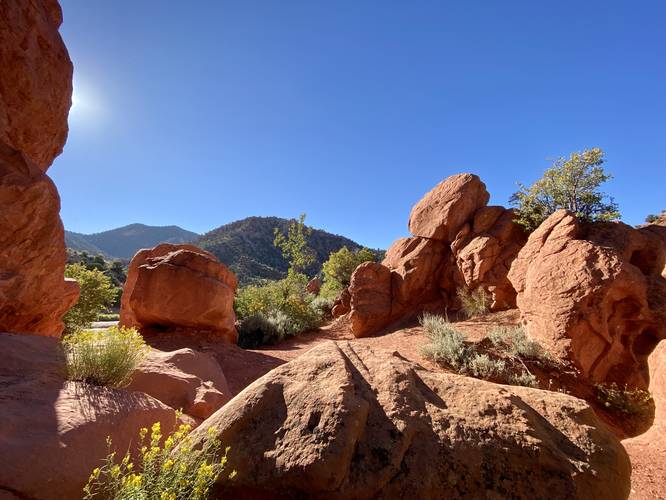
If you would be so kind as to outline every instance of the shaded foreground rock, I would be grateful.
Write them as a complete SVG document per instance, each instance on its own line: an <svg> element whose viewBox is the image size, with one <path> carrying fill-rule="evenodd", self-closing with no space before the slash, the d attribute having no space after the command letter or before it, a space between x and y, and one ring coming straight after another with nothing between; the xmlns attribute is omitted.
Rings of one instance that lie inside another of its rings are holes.
<svg viewBox="0 0 666 500"><path fill-rule="evenodd" d="M647 359L659 341L666 338L666 226L652 226L636 229L621 223L582 224L569 212L562 210L552 215L533 233L513 264L509 277L517 292L517 302L530 335L541 342L558 358L571 360L580 369L582 376L592 382L614 382L646 389L649 384Z"/></svg>
<svg viewBox="0 0 666 500"><path fill-rule="evenodd" d="M63 226L59 215L60 201L55 185L42 171L22 154L0 142L0 331L27 333L58 337L63 331L62 315L78 300L79 289L77 282L63 279L66 257Z"/></svg>
<svg viewBox="0 0 666 500"><path fill-rule="evenodd" d="M82 490L91 472L107 454L106 436L111 436L116 450L123 454L132 442L136 441L139 430L157 421L167 430L175 425L175 411L146 394L98 387L64 381L64 356L56 340L43 337L0 333L0 348L3 358L0 368L0 496L4 491L11 492L21 498L54 500L82 498Z"/></svg>
<svg viewBox="0 0 666 500"><path fill-rule="evenodd" d="M229 464L240 473L233 483L219 485L223 494L248 498L563 498L626 498L629 491L630 463L618 440L605 430L584 401L562 394L519 387L504 386L451 374L429 372L397 355L382 354L356 344L327 342L257 380L202 424L194 433L198 439L204 438L209 428L214 426L223 443L231 447Z"/></svg>
<svg viewBox="0 0 666 500"><path fill-rule="evenodd" d="M221 367L212 355L186 348L167 352L151 350L147 357L134 372L127 390L143 392L155 398L174 409L180 409L186 414L199 419L205 419L230 400L231 394Z"/></svg>
<svg viewBox="0 0 666 500"><path fill-rule="evenodd" d="M424 310L455 311L461 307L456 292L461 289L473 290L481 288L492 297L491 309L495 311L515 307L515 290L506 277L511 264L526 241L526 234L514 220L514 211L498 206L486 206L489 196L484 183L477 176L470 174L458 174L445 179L419 201L412 210L408 226L414 236L397 240L389 248L381 265L386 271L373 268L376 275L390 274L390 286L379 282L372 285L354 286L354 277L349 288L353 335L360 337L372 334L389 324L405 317L415 316ZM333 313L336 317L348 311L342 302ZM382 295L381 308L372 298ZM359 267L354 274L368 272L368 268ZM366 279L359 275L355 281L366 283ZM363 321L354 321L355 316Z"/></svg>
<svg viewBox="0 0 666 500"><path fill-rule="evenodd" d="M162 244L150 249L145 249L138 251L130 263L121 301L120 325L142 329L153 327L170 329L175 328L209 331L232 342L237 342L233 304L237 281L236 276L212 254L192 245L182 244Z"/></svg>

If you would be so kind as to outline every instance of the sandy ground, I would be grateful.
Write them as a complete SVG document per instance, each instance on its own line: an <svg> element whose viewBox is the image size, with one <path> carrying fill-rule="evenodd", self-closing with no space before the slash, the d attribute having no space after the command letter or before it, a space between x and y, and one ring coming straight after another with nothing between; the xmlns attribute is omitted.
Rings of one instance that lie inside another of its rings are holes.
<svg viewBox="0 0 666 500"><path fill-rule="evenodd" d="M288 340L278 345L246 350L233 345L175 334L159 334L147 337L148 342L157 349L170 350L185 347L195 348L212 353L218 360L223 368L232 393L236 395L255 380L274 368L293 359L319 344L328 341L348 340L368 345L377 350L397 351L405 358L434 370L443 369L421 356L420 349L427 341L422 328L414 322L401 325L382 332L377 336L355 340L346 321L336 321L320 329ZM659 420L647 433L623 442L630 456L633 467L631 500L661 499L666 500L666 425ZM518 322L518 311L508 311L488 315L483 318L459 322L455 325L467 334L469 340L479 341L494 327L501 325L512 325Z"/></svg>

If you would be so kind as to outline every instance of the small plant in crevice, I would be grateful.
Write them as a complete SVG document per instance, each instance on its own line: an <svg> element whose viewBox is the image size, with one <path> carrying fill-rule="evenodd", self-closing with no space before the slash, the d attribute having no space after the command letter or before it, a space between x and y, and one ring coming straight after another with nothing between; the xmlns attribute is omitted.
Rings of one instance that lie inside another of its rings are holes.
<svg viewBox="0 0 666 500"><path fill-rule="evenodd" d="M595 387L595 397L600 404L609 411L632 416L642 415L650 412L653 405L652 397L649 391L625 385L623 388L614 382L609 384L597 384Z"/></svg>
<svg viewBox="0 0 666 500"><path fill-rule="evenodd" d="M81 331L65 336L62 341L66 359L67 374L69 380L86 382L93 385L113 387L125 387L131 380L131 375L149 350L142 336L134 329L114 326L105 330L93 331Z"/></svg>
<svg viewBox="0 0 666 500"><path fill-rule="evenodd" d="M540 343L529 337L523 327L519 326L514 326L508 327L504 326L495 328L488 333L488 338L494 346L512 355L525 359L539 361L550 365L553 361L549 354Z"/></svg>
<svg viewBox="0 0 666 500"><path fill-rule="evenodd" d="M482 286L474 290L470 290L467 288L459 288L457 291L457 296L461 302L462 313L468 318L472 318L482 316L489 312L492 301L492 297Z"/></svg>
<svg viewBox="0 0 666 500"><path fill-rule="evenodd" d="M181 425L169 436L163 440L160 423L156 422L149 432L147 428L140 429L139 438L140 448L137 461L133 463L131 454L127 452L122 459L117 460L116 453L111 451L113 442L107 437L109 451L101 466L93 470L83 491L85 500L100 498L115 500L143 499L177 500L181 499L202 500L209 498L211 487L222 474L227 474L225 470L227 459L228 448L222 452L221 442L215 435L216 429L211 427L201 447L194 448L190 434L190 425ZM236 470L228 474L229 479L236 477Z"/></svg>

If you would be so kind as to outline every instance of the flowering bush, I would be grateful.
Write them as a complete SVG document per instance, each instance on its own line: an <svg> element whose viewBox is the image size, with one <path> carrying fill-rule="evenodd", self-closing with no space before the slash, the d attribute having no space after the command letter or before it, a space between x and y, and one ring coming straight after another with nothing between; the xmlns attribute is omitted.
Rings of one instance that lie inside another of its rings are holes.
<svg viewBox="0 0 666 500"><path fill-rule="evenodd" d="M141 335L134 329L118 327L113 327L101 331L81 331L65 336L63 340L67 363L68 378L72 380L81 381L95 385L115 387L124 387L130 382L132 373L149 350Z"/></svg>
<svg viewBox="0 0 666 500"><path fill-rule="evenodd" d="M222 455L220 441L215 436L215 428L209 429L207 438L201 448L196 450L192 448L189 425L180 425L175 432L164 440L163 445L160 422L152 425L150 436L147 428L142 428L139 435L141 447L138 454L138 463L134 464L129 452L117 463L115 452L111 452L112 441L108 437L109 453L100 467L94 469L84 489L84 500L99 498L114 500L203 500L209 497L211 487L224 471L227 460L228 447ZM233 471L227 476L232 480L237 472Z"/></svg>

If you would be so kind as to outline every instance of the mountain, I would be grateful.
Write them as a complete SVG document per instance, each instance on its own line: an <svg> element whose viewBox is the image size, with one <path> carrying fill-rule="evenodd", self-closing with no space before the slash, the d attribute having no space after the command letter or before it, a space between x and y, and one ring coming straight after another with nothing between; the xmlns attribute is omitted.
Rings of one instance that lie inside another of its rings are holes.
<svg viewBox="0 0 666 500"><path fill-rule="evenodd" d="M290 220L274 217L251 217L219 227L201 236L194 244L211 252L236 273L242 285L265 279L278 279L284 277L288 268L288 263L282 256L281 251L274 246L274 228L278 228L286 234ZM309 246L316 252L316 262L308 272L311 276L320 271L322 265L329 257L330 253L338 250L344 246L351 250L361 249L361 245L347 238L314 228L308 240Z"/></svg>
<svg viewBox="0 0 666 500"><path fill-rule="evenodd" d="M152 247L160 243L182 243L194 241L199 235L176 226L150 226L142 224L131 224L126 226L94 234L84 234L65 231L65 242L67 247L79 251L84 251L90 254L102 254L110 258L121 259L130 259L139 249Z"/></svg>

